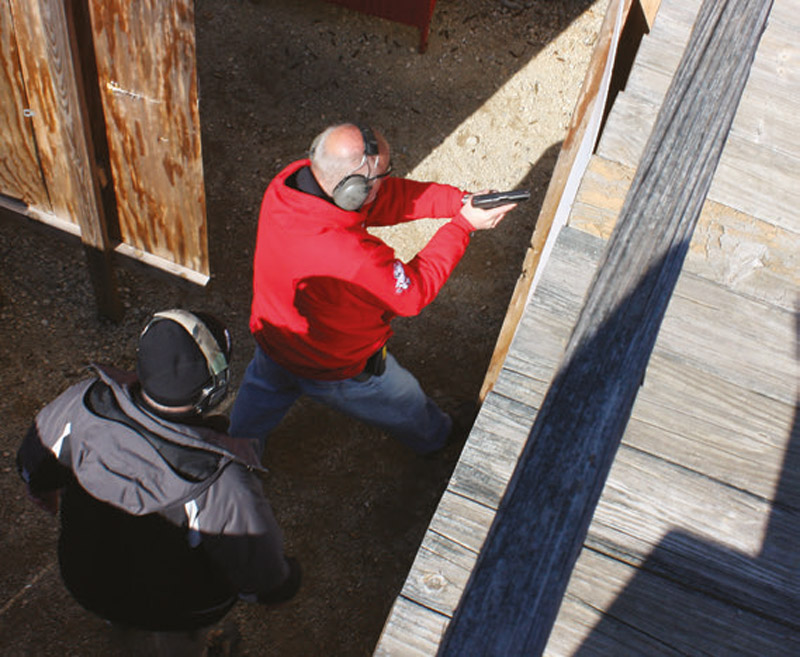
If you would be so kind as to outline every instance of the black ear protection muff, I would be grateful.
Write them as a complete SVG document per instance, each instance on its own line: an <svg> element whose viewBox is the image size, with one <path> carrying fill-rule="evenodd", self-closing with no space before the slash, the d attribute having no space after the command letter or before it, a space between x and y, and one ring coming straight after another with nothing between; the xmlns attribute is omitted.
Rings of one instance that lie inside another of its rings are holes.
<svg viewBox="0 0 800 657"><path fill-rule="evenodd" d="M350 174L341 180L333 190L332 197L336 205L342 209L349 211L355 211L361 208L369 195L374 182L366 176L359 174ZM362 160L357 169L361 167L369 157L375 157L379 154L378 143L370 127L357 124L362 136L364 148Z"/></svg>
<svg viewBox="0 0 800 657"><path fill-rule="evenodd" d="M218 404L226 396L229 380L229 365L227 357L209 328L194 314L188 311L180 309L171 309L155 313L148 325L143 332L155 321L159 319L169 319L179 324L190 334L204 356L210 377L210 381L201 391L199 398L194 404L195 412L202 413ZM230 339L229 335L225 329L226 348L230 353Z"/></svg>

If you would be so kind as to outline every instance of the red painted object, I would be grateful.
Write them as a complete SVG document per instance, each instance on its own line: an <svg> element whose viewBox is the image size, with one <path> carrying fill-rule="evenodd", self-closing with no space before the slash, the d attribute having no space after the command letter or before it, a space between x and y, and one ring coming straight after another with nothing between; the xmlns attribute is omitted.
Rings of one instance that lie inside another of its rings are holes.
<svg viewBox="0 0 800 657"><path fill-rule="evenodd" d="M430 21L433 13L436 0L326 0L348 8L416 27L420 30L419 52L425 52L428 40Z"/></svg>

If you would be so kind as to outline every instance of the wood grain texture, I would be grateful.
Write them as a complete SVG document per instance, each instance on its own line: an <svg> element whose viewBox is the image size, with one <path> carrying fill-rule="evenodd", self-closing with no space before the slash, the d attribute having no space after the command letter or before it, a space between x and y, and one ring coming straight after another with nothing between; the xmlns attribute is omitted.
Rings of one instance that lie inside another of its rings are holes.
<svg viewBox="0 0 800 657"><path fill-rule="evenodd" d="M590 549L583 549L570 581L570 593L564 600L555 629L545 652L547 656L564 655L590 657L657 655L663 657L690 655L762 656L791 657L800 650L800 635L785 625L762 616L754 610L744 609L729 599L707 595L697 588L651 570L649 560L642 568L635 568L606 554ZM702 544L686 535L681 535L682 540ZM597 612L598 608L606 611L600 618ZM661 558L660 549L651 558ZM716 551L707 546L710 554Z"/></svg>
<svg viewBox="0 0 800 657"><path fill-rule="evenodd" d="M750 97L754 99L742 112L742 118L732 131L709 195L710 199L785 230L800 233L800 222L796 209L800 203L800 189L797 184L796 172L800 169L800 148L793 125L795 102L782 103L779 99L770 100L757 90ZM659 106L657 100L647 99L626 91L616 101L609 120L609 129L605 131L597 152L603 157L632 168L636 167L642 154L653 117L657 114Z"/></svg>
<svg viewBox="0 0 800 657"><path fill-rule="evenodd" d="M402 592L404 596L448 617L452 616L476 561L477 553L469 550L462 545L435 532L427 532L419 549L412 569L404 585Z"/></svg>
<svg viewBox="0 0 800 657"><path fill-rule="evenodd" d="M193 1L185 0L126 2L119 0L91 0L90 5L100 87L108 134L109 150L116 192L122 242L131 247L207 276L209 268L195 57Z"/></svg>
<svg viewBox="0 0 800 657"><path fill-rule="evenodd" d="M726 207L706 201L701 218L701 239L689 243L686 263L660 329L619 450L588 529L544 655L684 655L688 654L793 655L800 653L800 554L796 550L800 513L800 473L798 469L796 323L796 254L790 233ZM403 594L417 602L423 620L433 607L446 616L476 552L485 546L486 529L505 492L531 425L560 365L605 246L599 239L577 230L564 229L524 315L495 384L486 401L413 567ZM544 497L538 497L508 532L522 534L530 517L537 521L518 560L501 553L495 564L500 575L484 592L484 599L508 599L515 583L548 552L566 550L548 524L553 513ZM611 181L583 201L590 225L614 224L633 181L632 170L601 160ZM727 238L768 249L760 255L780 291L770 295L768 278L746 286L733 268L735 253ZM551 471L561 469L572 483L569 499L581 499L589 482L576 458L536 471L540 478L552 482ZM507 622L509 615L478 614L473 625L482 635ZM531 584L518 625L524 625L541 600L542 586ZM515 654L505 647L483 653L480 636L452 654ZM669 2L667 15L679 26L693 3ZM564 452L573 452L573 435L563 431L558 437ZM690 177L685 175L671 183L682 195ZM665 196L660 190L640 190L634 197ZM533 551L543 541L535 532L549 532L545 550ZM658 225L648 232L648 243L657 241ZM413 634L413 617L407 617L405 631ZM527 643L521 654L539 654ZM426 645L427 655L445 647ZM657 219L642 209L643 221ZM602 198L609 188L614 198Z"/></svg>
<svg viewBox="0 0 800 657"><path fill-rule="evenodd" d="M772 3L732 0L726 3L703 2L687 50L670 88L623 211L569 343L564 362L545 399L462 598L438 651L441 656L471 654L541 654L628 419L662 320L685 257L688 242L707 194ZM676 185L685 178L691 179L692 185Z"/></svg>
<svg viewBox="0 0 800 657"><path fill-rule="evenodd" d="M800 478L797 471L783 469L790 445L794 406L750 391L745 380L736 385L708 372L700 360L693 365L660 348L658 341L620 449L590 526L585 547L574 570L545 654L550 655L682 654L686 644L705 636L707 615L752 619L754 631L732 643L724 636L713 639L728 647L735 644L743 654L791 653L784 628L769 617L791 625L798 597L797 515L800 505ZM509 356L513 369L506 365L487 403L490 413L481 416L447 492L443 496L403 591L423 617L432 609L451 615L457 592L482 545L519 448L519 434L525 431L524 414L537 408L556 369L600 255L600 239L573 229L564 229L524 320L526 324ZM775 341L792 343L791 314L786 312ZM650 625L681 629L672 639L652 636ZM772 509L770 501L780 486L784 503L795 507ZM661 618L651 602L662 597L670 602ZM758 332L769 333L776 326L759 325L760 311L752 317ZM602 558L585 565L586 551ZM682 603L692 604L691 618L685 618ZM713 631L725 634L724 623L713 622ZM722 316L706 325L711 329L726 322ZM691 593L676 585L676 581L691 583ZM531 409L516 400L534 398ZM725 289L722 295L738 296ZM573 276L564 275L571 265Z"/></svg>
<svg viewBox="0 0 800 657"><path fill-rule="evenodd" d="M99 205L98 188L93 175L75 66L73 62L64 4L58 0L10 0L29 105L33 113L32 121L40 163L49 197L52 212L63 221L78 223L84 245L103 250L106 246L106 234Z"/></svg>
<svg viewBox="0 0 800 657"><path fill-rule="evenodd" d="M711 200L707 199L692 238L685 266L686 270L734 290L789 310L794 310L800 282L800 232L785 229ZM634 175L633 169L599 156L594 156L582 181L569 221L570 226L607 239L613 229Z"/></svg>
<svg viewBox="0 0 800 657"><path fill-rule="evenodd" d="M25 91L11 9L8 2L1 2L0 7L0 97L3 101L0 105L0 193L49 212L50 206L38 161L31 122L24 112L29 109Z"/></svg>
<svg viewBox="0 0 800 657"><path fill-rule="evenodd" d="M427 657L434 654L449 619L400 595L395 601L374 652L374 657Z"/></svg>
<svg viewBox="0 0 800 657"><path fill-rule="evenodd" d="M625 435L625 443L767 499L775 490L788 444L788 431L794 410L792 400L797 386L793 353L795 322L794 312L740 295L684 271L679 287L682 297L670 309L658 338ZM579 314L583 290L589 287L588 273L593 271L599 258L583 263L570 278L561 273L590 255L589 241L601 246L600 239L565 228L537 292L536 303L526 313L521 330L494 390L500 397L541 400L563 355L567 337ZM790 490L800 493L800 486L795 478L789 480Z"/></svg>
<svg viewBox="0 0 800 657"><path fill-rule="evenodd" d="M491 393L483 407L450 480L449 487L453 492L491 508L496 508L505 491L508 481L531 429L534 415L532 408L515 400ZM522 411L520 416L514 411Z"/></svg>
<svg viewBox="0 0 800 657"><path fill-rule="evenodd" d="M434 517L429 528L432 532L445 536L476 554L480 551L494 516L494 509L481 504L448 490L443 495Z"/></svg>
<svg viewBox="0 0 800 657"><path fill-rule="evenodd" d="M723 485L709 477L625 445L620 449L586 541L587 545L638 567L649 561L649 569L692 586L714 597L722 597L744 609L752 610L790 626L797 626L796 608L800 598L796 573L800 560L794 548L799 537L797 509L774 507L771 502L746 491ZM760 558L768 543L770 559Z"/></svg>
<svg viewBox="0 0 800 657"><path fill-rule="evenodd" d="M796 172L800 170L800 144L795 127L797 106L800 101L800 50L796 38L799 20L792 12L791 3L775 5L756 57L708 198L794 234L800 233L800 219L796 210L800 202L800 192ZM679 62L681 51L688 38L694 17L691 2L658 16L652 32L642 45L625 91L614 105L598 148L598 154L632 168L637 166L654 121Z"/></svg>
<svg viewBox="0 0 800 657"><path fill-rule="evenodd" d="M610 588L606 582L602 588L598 587L594 589L596 596L590 599L577 597L568 592L563 600L555 626L544 652L545 657L608 657L612 654L616 657L640 657L644 656L675 657L686 657L684 654L613 617L609 617L603 613L602 607L594 606L603 593L608 593ZM570 582L578 582L584 568L582 552ZM630 569L626 574L634 575L634 570Z"/></svg>

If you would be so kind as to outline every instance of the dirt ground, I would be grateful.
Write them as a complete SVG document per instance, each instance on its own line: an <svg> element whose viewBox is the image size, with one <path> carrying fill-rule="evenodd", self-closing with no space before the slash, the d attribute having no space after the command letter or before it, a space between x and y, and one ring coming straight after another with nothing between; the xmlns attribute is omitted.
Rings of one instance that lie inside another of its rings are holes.
<svg viewBox="0 0 800 657"><path fill-rule="evenodd" d="M606 6L606 0L439 0L432 20L429 51L417 53L417 30L315 0L197 0L195 19L212 280L204 291L127 266L118 272L127 314L118 325L98 317L81 247L27 222L0 217L0 360L2 367L0 462L0 651L4 655L65 655L154 654L152 637L120 636L74 603L61 584L55 559L56 521L28 502L13 463L17 446L38 408L85 375L85 365L95 360L131 368L137 334L152 311L175 306L209 310L226 319L235 338L234 384L238 383L253 350L247 328L252 254L258 205L267 182L282 166L303 155L314 135L331 122L361 120L384 132L391 144L397 174L454 184L468 189L529 187L534 196L494 231L476 234L465 256L439 297L416 318L397 320L390 349L434 397L446 401L477 396L579 89ZM270 473L263 482L286 536L287 552L300 558L306 576L296 599L274 610L239 602L224 624L240 636L231 654L277 656L370 656L458 455L452 452L436 459L420 459L376 430L302 400L272 435L264 459ZM432 221L382 235L409 259L436 227Z"/></svg>

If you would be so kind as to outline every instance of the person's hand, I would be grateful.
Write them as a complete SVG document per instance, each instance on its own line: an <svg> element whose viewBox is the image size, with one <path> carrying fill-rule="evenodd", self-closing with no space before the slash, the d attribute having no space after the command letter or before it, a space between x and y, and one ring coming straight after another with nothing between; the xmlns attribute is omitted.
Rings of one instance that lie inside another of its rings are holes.
<svg viewBox="0 0 800 657"><path fill-rule="evenodd" d="M461 211L461 213L468 222L472 225L475 230L482 230L491 229L497 226L503 219L508 212L516 207L516 203L507 204L491 209L485 209L477 208L472 205L472 197L475 194L470 194L466 199ZM478 194L488 193L491 190L481 190Z"/></svg>

